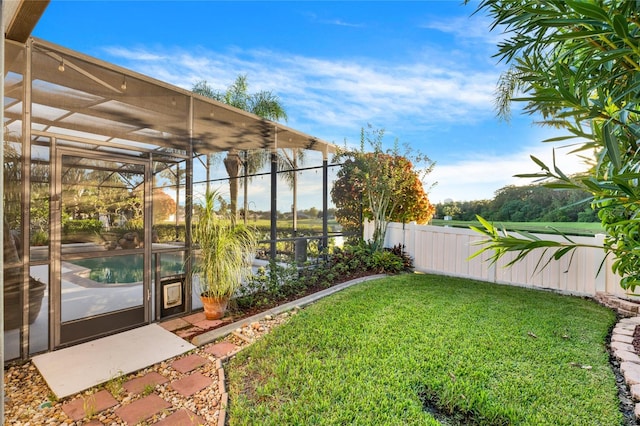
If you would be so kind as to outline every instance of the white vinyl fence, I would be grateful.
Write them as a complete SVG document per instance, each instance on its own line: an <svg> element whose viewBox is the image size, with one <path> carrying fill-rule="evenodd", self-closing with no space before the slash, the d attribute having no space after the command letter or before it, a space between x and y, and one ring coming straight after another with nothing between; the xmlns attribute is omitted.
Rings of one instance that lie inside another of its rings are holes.
<svg viewBox="0 0 640 426"><path fill-rule="evenodd" d="M421 272L468 278L504 284L554 290L564 293L583 296L595 296L596 292L602 292L621 297L626 297L626 292L619 286L620 278L611 272L612 256L605 257L604 250L599 248L578 248L573 255L566 255L559 261L552 260L544 269L536 268L544 250L533 252L524 259L510 267L504 266L516 256L510 253L493 265L488 260L489 252L472 259L468 259L482 247L474 244L483 239L483 236L469 229L411 224L389 223L384 247L392 247L399 244L405 245L405 251L413 258L416 271ZM570 237L574 241L599 246L603 244L603 235L592 237ZM371 239L373 232L373 224L368 222L365 226L365 239ZM563 240L560 235L539 235L543 239ZM551 255L549 251L542 260L543 265ZM601 266L604 258L605 263Z"/></svg>

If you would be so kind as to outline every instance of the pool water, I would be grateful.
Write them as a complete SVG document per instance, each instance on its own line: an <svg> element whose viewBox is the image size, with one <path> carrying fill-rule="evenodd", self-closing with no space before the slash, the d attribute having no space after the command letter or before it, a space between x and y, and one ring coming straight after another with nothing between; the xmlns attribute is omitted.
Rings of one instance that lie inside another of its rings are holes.
<svg viewBox="0 0 640 426"><path fill-rule="evenodd" d="M111 284L134 283L143 281L143 255L135 255L133 256L116 256L76 260L71 263L88 269L89 271L87 278L96 282L107 284ZM184 273L184 263L179 255L171 254L164 254L160 256L161 260L161 276L165 276ZM152 262L152 267L155 267L155 262Z"/></svg>

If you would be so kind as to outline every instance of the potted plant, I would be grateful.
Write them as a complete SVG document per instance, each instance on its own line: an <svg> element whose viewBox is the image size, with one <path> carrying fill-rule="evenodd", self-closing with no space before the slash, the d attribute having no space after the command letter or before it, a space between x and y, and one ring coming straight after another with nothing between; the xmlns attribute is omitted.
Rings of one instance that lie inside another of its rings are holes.
<svg viewBox="0 0 640 426"><path fill-rule="evenodd" d="M199 247L193 269L199 278L199 290L205 313L207 319L218 319L223 317L229 300L239 287L244 279L251 273L251 267L257 246L256 234L246 226L236 223L231 216L215 213L215 201L219 198L218 191L209 191L205 194L204 205L200 206L197 221L194 226L193 237Z"/></svg>

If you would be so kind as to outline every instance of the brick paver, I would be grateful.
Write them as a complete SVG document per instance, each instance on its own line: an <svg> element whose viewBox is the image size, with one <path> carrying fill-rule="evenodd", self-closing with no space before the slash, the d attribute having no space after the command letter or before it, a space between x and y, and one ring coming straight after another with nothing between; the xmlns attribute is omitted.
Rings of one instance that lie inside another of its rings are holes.
<svg viewBox="0 0 640 426"><path fill-rule="evenodd" d="M189 326L191 324L190 323L181 318L177 318L171 320L160 323L160 326L167 330L172 332Z"/></svg>
<svg viewBox="0 0 640 426"><path fill-rule="evenodd" d="M195 369L209 362L209 360L197 354L193 354L179 359L171 363L171 367L180 372L181 373L186 373Z"/></svg>
<svg viewBox="0 0 640 426"><path fill-rule="evenodd" d="M217 320L206 320L202 321L201 321L194 323L195 326L203 329L204 330L208 330L216 327L222 324L227 321Z"/></svg>
<svg viewBox="0 0 640 426"><path fill-rule="evenodd" d="M192 326L188 328L175 331L175 334L179 337L183 339L187 340L194 336L195 335L204 331L204 330L198 327Z"/></svg>
<svg viewBox="0 0 640 426"><path fill-rule="evenodd" d="M206 317L203 311L198 313L193 314L183 317L182 318L182 319L192 324L193 324L206 320Z"/></svg>
<svg viewBox="0 0 640 426"><path fill-rule="evenodd" d="M156 394L152 394L150 395L118 408L115 413L119 417L129 425L135 425L146 420L156 414L167 408L172 407L170 403L166 401Z"/></svg>
<svg viewBox="0 0 640 426"><path fill-rule="evenodd" d="M612 333L615 333L623 335L634 336L636 326L634 325L624 325L622 326L618 326L614 329Z"/></svg>
<svg viewBox="0 0 640 426"><path fill-rule="evenodd" d="M626 362L622 361L620 365L620 369L624 376L626 381L627 385L631 386L636 384L640 384L640 365L632 362Z"/></svg>
<svg viewBox="0 0 640 426"><path fill-rule="evenodd" d="M634 352L627 351L623 350L617 350L619 351L615 351L615 356L622 362L632 362L638 364L640 364L640 357Z"/></svg>
<svg viewBox="0 0 640 426"><path fill-rule="evenodd" d="M213 382L212 378L206 376L199 372L197 372L192 374L181 379L175 381L171 383L171 387L177 392L184 396L190 396L207 387L211 385Z"/></svg>
<svg viewBox="0 0 640 426"><path fill-rule="evenodd" d="M224 357L229 353L237 349L237 347L235 344L228 342L221 342L210 346L204 351L213 355L218 358Z"/></svg>
<svg viewBox="0 0 640 426"><path fill-rule="evenodd" d="M91 395L85 395L79 398L74 399L68 403L64 404L62 408L66 415L75 421L85 418L111 407L117 405L117 401L113 397L107 390L103 390Z"/></svg>
<svg viewBox="0 0 640 426"><path fill-rule="evenodd" d="M154 425L159 426L198 426L206 424L204 420L190 411L185 409L181 409L159 422Z"/></svg>
<svg viewBox="0 0 640 426"><path fill-rule="evenodd" d="M611 341L614 342L619 342L631 344L633 343L633 336L630 336L618 334L614 334L613 336L612 334Z"/></svg>
<svg viewBox="0 0 640 426"><path fill-rule="evenodd" d="M156 385L162 384L167 382L169 380L167 378L156 372L149 372L143 376L132 379L124 383L123 386L128 392L133 393L142 393L147 386L151 386L155 388Z"/></svg>
<svg viewBox="0 0 640 426"><path fill-rule="evenodd" d="M635 351L633 345L627 343L619 342L611 342L610 346L612 350L616 351L621 350L628 351L632 352Z"/></svg>

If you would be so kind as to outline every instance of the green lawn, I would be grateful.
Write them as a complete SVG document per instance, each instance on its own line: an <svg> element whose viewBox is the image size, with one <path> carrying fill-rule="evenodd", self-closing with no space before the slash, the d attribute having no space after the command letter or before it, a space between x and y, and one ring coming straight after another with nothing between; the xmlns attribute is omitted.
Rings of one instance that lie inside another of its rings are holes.
<svg viewBox="0 0 640 426"><path fill-rule="evenodd" d="M230 391L230 425L293 425L438 425L424 404L436 404L439 411L452 414L458 419L443 424L596 425L622 425L616 384L605 347L606 335L615 322L614 313L592 301L545 292L440 276L409 274L364 283L322 300L304 310L260 341L238 354L227 368Z"/></svg>
<svg viewBox="0 0 640 426"><path fill-rule="evenodd" d="M489 221L501 229L505 228L508 230L521 230L539 233L551 233L555 234L559 231L569 235L580 235L591 236L600 233L604 233L602 226L599 222L511 222ZM437 226L445 226L467 228L471 225L482 227L479 221L461 221L455 220L447 221L440 219L433 219L431 224Z"/></svg>

